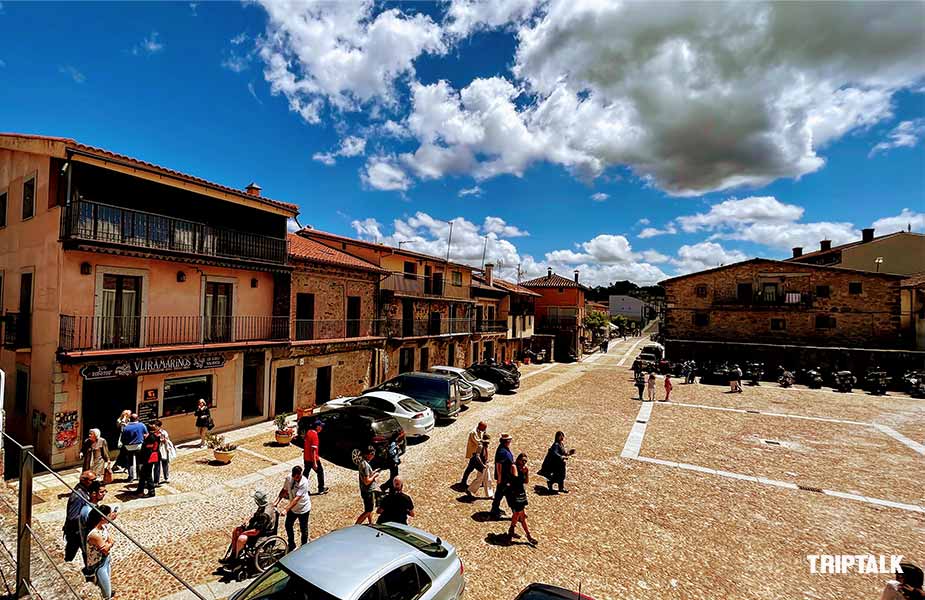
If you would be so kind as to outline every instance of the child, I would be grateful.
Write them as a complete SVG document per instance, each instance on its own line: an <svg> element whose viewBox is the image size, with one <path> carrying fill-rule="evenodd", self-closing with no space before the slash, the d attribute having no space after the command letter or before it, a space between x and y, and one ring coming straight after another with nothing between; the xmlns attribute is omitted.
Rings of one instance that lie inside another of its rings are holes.
<svg viewBox="0 0 925 600"><path fill-rule="evenodd" d="M655 401L656 397L656 393L655 389L656 385L656 376L654 372L650 372L648 376L648 401Z"/></svg>
<svg viewBox="0 0 925 600"><path fill-rule="evenodd" d="M666 402L670 400L670 394L673 388L672 382L671 381L670 374L666 374L664 383L665 391L666 396L664 401Z"/></svg>

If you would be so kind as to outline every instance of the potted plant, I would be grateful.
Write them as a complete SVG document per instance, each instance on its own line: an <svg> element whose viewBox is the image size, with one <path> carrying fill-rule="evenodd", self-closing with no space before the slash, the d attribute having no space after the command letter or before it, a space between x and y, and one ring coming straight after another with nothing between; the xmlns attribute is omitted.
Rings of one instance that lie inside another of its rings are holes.
<svg viewBox="0 0 925 600"><path fill-rule="evenodd" d="M218 462L224 464L230 463L233 458L237 446L235 444L227 443L223 435L216 435L211 433L206 436L206 445L213 450L214 459Z"/></svg>
<svg viewBox="0 0 925 600"><path fill-rule="evenodd" d="M288 446L290 443L294 434L293 428L287 425L287 414L281 414L276 416L274 421L276 426L275 437L276 443L281 445Z"/></svg>

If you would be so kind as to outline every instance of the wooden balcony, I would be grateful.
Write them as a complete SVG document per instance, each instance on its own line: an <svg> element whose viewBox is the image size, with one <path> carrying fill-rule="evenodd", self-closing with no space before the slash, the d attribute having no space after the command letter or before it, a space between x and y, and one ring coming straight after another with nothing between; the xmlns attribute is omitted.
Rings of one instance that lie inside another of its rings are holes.
<svg viewBox="0 0 925 600"><path fill-rule="evenodd" d="M389 291L399 295L434 298L463 299L470 299L470 290L468 286L456 285L449 282L440 277L418 275L393 272L386 277L380 284L380 290Z"/></svg>
<svg viewBox="0 0 925 600"><path fill-rule="evenodd" d="M279 239L243 231L227 229L196 222L89 201L82 200L71 203L62 210L61 231L61 240L147 250L153 252L278 265L287 264L287 243L285 239Z"/></svg>

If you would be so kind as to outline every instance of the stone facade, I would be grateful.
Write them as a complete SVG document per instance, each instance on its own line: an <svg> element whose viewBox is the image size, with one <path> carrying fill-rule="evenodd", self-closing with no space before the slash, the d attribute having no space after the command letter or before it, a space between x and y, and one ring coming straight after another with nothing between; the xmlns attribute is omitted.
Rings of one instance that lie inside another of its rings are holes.
<svg viewBox="0 0 925 600"><path fill-rule="evenodd" d="M903 345L901 322L899 276L760 259L671 279L661 283L666 289L666 310L660 330L666 340L699 340L883 348L897 348Z"/></svg>

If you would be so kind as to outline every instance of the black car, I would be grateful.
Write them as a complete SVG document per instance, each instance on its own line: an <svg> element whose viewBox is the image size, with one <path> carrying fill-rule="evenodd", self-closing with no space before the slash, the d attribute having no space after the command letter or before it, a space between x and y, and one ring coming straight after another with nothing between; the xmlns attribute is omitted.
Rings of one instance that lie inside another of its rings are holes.
<svg viewBox="0 0 925 600"><path fill-rule="evenodd" d="M528 587L521 591L515 600L594 600L593 598L582 593L568 590L560 587L547 584L537 583L532 583Z"/></svg>
<svg viewBox="0 0 925 600"><path fill-rule="evenodd" d="M341 465L354 465L354 450L364 451L368 446L373 446L377 452L371 464L372 468L387 468L389 464L388 455L388 447L393 441L399 446L399 456L405 452L406 444L405 435L399 422L393 417L381 411L368 407L350 406L304 416L299 420L297 435L291 442L298 447L304 447L304 434L315 420L322 421L323 427L319 435L319 444L322 457Z"/></svg>
<svg viewBox="0 0 925 600"><path fill-rule="evenodd" d="M518 373L496 366L483 363L475 363L467 368L472 374L479 378L494 383L499 392L510 392L520 387L520 377Z"/></svg>

